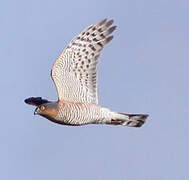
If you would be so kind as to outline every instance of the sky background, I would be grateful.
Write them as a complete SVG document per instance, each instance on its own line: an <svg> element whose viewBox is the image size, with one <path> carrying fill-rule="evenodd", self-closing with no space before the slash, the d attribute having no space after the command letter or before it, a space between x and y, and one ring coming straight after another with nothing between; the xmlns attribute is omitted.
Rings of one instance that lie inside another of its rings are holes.
<svg viewBox="0 0 189 180"><path fill-rule="evenodd" d="M72 180L130 180L188 180L189 150L188 132L189 128L189 71L189 2L185 0L118 0L114 1L102 0L91 1L87 0L72 1L54 0L35 0L29 1L19 0L15 1L7 0L1 0L0 5L0 82L1 86L0 149L0 180L61 180L65 179ZM105 48L100 59L98 82L99 86L99 100L100 104L119 112L132 113L146 113L150 115L145 125L141 128L129 128L125 127L92 125L79 127L70 127L58 125L38 116L33 115L34 108L25 104L24 99L31 96L41 96L50 100L57 100L56 90L50 76L50 70L55 60L73 37L90 25L98 22L106 17L114 19L118 27L114 33L114 39Z"/></svg>

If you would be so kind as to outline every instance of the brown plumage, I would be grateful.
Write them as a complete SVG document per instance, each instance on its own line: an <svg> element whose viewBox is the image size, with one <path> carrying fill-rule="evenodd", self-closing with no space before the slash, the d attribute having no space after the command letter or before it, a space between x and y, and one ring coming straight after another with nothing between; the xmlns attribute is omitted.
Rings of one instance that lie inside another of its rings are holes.
<svg viewBox="0 0 189 180"><path fill-rule="evenodd" d="M126 114L114 112L107 108L102 107L98 105L97 88L97 66L100 55L105 45L110 42L114 38L111 34L116 28L116 26L112 26L113 20L104 19L104 20L94 25L90 26L71 41L55 62L51 71L51 76L56 88L58 95L58 101L54 102L49 101L41 98L42 97L32 97L25 100L26 103L32 105L37 106L34 113L42 116L52 121L60 124L71 125L98 124L103 124L120 125L132 127L139 127L143 125L148 115L144 114Z"/></svg>

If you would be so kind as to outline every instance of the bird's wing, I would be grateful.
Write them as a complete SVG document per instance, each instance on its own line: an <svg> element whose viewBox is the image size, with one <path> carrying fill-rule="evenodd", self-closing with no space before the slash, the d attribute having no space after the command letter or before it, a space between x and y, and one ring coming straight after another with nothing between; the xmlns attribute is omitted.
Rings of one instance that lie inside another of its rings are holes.
<svg viewBox="0 0 189 180"><path fill-rule="evenodd" d="M58 95L59 100L64 100L68 101L79 102L98 103L96 78L97 74L97 65L100 53L104 47L108 42L112 40L113 36L109 35L115 30L116 26L112 26L114 20L109 20L105 19L97 24L90 26L71 41L67 47L58 58L53 66L51 75L57 89Z"/></svg>
<svg viewBox="0 0 189 180"><path fill-rule="evenodd" d="M35 106L38 106L43 104L46 103L51 102L45 99L40 98L42 97L31 97L29 98L25 99L25 103Z"/></svg>

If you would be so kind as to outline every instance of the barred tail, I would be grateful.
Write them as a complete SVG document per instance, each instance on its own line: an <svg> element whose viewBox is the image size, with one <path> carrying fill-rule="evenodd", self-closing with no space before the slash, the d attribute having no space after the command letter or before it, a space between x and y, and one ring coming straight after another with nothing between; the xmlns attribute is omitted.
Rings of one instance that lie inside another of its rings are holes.
<svg viewBox="0 0 189 180"><path fill-rule="evenodd" d="M140 127L144 124L146 119L149 116L146 114L130 114L116 113L114 118L112 119L111 119L110 123L107 124L117 125L121 125L131 127Z"/></svg>

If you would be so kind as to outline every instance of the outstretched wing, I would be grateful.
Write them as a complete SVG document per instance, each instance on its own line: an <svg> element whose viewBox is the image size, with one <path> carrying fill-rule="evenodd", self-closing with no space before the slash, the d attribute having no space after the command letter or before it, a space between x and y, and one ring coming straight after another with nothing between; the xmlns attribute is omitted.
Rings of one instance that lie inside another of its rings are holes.
<svg viewBox="0 0 189 180"><path fill-rule="evenodd" d="M113 20L108 20L106 19L95 25L92 25L82 32L70 42L66 49L62 53L56 61L52 69L52 73L51 75L57 89L58 95L59 100L63 100L75 102L79 102L98 103L96 78L97 74L97 65L100 53L104 47L108 42L112 40L113 36L108 36L115 30L116 26L110 26L113 24Z"/></svg>

